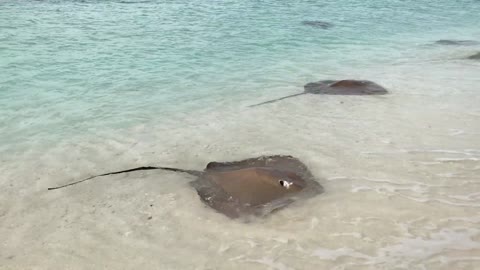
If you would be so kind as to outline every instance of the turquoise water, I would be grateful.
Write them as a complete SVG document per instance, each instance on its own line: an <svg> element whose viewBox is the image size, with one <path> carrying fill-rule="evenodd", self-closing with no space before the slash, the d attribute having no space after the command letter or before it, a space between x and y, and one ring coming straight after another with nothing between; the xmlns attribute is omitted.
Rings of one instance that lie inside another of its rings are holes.
<svg viewBox="0 0 480 270"><path fill-rule="evenodd" d="M0 268L12 269L260 269L405 269L424 270L477 269L480 258L480 105L480 62L465 58L480 51L480 45L450 46L434 44L441 39L480 41L480 1L468 0L391 0L284 1L262 0L230 1L209 0L131 1L0 1L0 240ZM147 165L158 165L200 170L210 161L232 161L269 154L290 154L302 160L324 187L326 193L248 225L230 220L204 206L188 184L189 176L165 172L132 173L110 177L47 193L46 188L100 173ZM254 108L247 106L303 91L304 84L322 79L370 79L390 90L387 96L337 96L305 95ZM334 25L328 29L314 28L301 22L319 19Z"/></svg>
<svg viewBox="0 0 480 270"><path fill-rule="evenodd" d="M140 123L156 122L182 112L192 114L208 110L222 110L222 106L242 106L260 101L264 94L274 94L278 88L301 90L302 84L332 76L347 76L345 68L365 69L369 66L386 64L406 58L415 58L424 45L439 39L474 39L479 37L480 7L479 1L297 1L291 4L278 1L143 1L123 3L119 1L2 1L0 12L0 103L1 141L3 146L21 143L34 134L48 140L57 140L93 129L121 129ZM332 23L335 27L325 30L302 25L303 20L320 20Z"/></svg>

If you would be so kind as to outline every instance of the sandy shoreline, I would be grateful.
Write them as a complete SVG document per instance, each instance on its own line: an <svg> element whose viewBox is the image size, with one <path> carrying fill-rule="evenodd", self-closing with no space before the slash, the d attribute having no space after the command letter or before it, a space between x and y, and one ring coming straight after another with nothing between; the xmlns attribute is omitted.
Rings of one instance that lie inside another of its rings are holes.
<svg viewBox="0 0 480 270"><path fill-rule="evenodd" d="M120 134L103 134L80 141L63 140L46 149L37 143L27 152L2 157L0 209L0 269L242 269L305 269L343 267L347 269L423 269L474 269L480 259L479 173L480 169L480 109L480 98L476 92L478 68L453 63L433 66L419 74L406 65L358 75L379 82L392 92L384 97L304 96L249 110L226 106L223 112L213 111L183 119L180 124L174 121L159 121L151 125L139 125ZM165 165L198 169L213 160L235 160L263 154L291 154L301 159L321 181L327 193L305 203L294 206L253 224L233 222L203 206L187 183L189 176L166 172L133 173L111 177L49 193L45 188L92 174L144 165Z"/></svg>

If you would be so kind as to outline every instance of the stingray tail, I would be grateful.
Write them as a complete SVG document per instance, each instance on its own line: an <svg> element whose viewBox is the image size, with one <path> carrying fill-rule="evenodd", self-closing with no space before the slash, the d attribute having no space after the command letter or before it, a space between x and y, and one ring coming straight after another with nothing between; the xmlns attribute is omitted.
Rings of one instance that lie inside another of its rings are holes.
<svg viewBox="0 0 480 270"><path fill-rule="evenodd" d="M254 107L266 104L275 102L285 99L301 95L305 94L305 92L300 93L291 95L290 95L276 99L271 100L256 104L248 106L249 107Z"/></svg>
<svg viewBox="0 0 480 270"><path fill-rule="evenodd" d="M111 175L130 172L136 171L147 170L165 170L177 172L187 173L195 176L199 176L203 173L202 172L193 170L187 170L175 168L167 167L144 166L120 171L111 172L93 176L77 181L63 185L55 187L48 188L48 190L53 190L62 188L70 186L84 182L97 177Z"/></svg>

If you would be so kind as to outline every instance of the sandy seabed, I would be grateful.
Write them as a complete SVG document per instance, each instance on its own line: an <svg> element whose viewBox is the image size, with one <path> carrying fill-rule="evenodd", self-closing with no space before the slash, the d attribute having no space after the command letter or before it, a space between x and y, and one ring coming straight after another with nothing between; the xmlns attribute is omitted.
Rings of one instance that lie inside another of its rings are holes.
<svg viewBox="0 0 480 270"><path fill-rule="evenodd" d="M462 61L453 61L446 63L402 64L350 73L352 77L372 80L386 87L392 94L384 96L330 96L306 95L254 108L246 106L273 98L266 94L234 103L218 101L224 110L206 110L194 115L184 114L133 127L121 133L102 130L57 142L47 147L31 138L32 148L9 155L2 153L0 172L0 269L330 269L478 269L480 261L480 96L478 91L480 66ZM204 206L188 185L191 176L161 171L132 173L103 178L69 188L47 192L46 188L95 174L144 165L165 165L200 170L210 161L237 160L266 154L289 154L303 160L327 191L320 196L291 206L268 217L249 224L233 221ZM278 96L293 94L294 90L278 90Z"/></svg>

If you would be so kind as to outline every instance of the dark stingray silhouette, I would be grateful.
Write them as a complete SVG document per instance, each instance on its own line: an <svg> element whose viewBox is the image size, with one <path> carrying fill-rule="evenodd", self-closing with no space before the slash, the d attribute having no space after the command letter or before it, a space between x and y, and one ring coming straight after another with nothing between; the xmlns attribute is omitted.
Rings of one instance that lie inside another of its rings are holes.
<svg viewBox="0 0 480 270"><path fill-rule="evenodd" d="M276 156L264 156L232 162L210 162L203 171L189 170L175 168L147 166L102 174L64 185L47 189L52 190L71 186L97 177L143 170L166 170L185 173L198 177L190 183L204 203L219 212L231 218L255 216L264 216L272 212L285 207L299 199L306 199L319 194L323 192L323 188L317 181L305 165L297 159L291 156L274 155Z"/></svg>
<svg viewBox="0 0 480 270"><path fill-rule="evenodd" d="M270 103L276 102L284 99L306 94L314 94L337 95L383 95L389 93L386 89L379 85L371 81L365 80L341 80L337 81L331 80L321 80L323 81L309 83L304 86L304 92L287 96L280 98L260 103L253 105L248 106L253 107Z"/></svg>
<svg viewBox="0 0 480 270"><path fill-rule="evenodd" d="M474 54L468 57L468 59L476 60L480 60L480 52L475 54Z"/></svg>
<svg viewBox="0 0 480 270"><path fill-rule="evenodd" d="M136 4L145 3L149 3L153 1L120 1L117 3L126 4Z"/></svg>
<svg viewBox="0 0 480 270"><path fill-rule="evenodd" d="M308 26L310 26L316 28L327 29L333 27L333 24L328 22L320 21L316 20L312 21L308 21L302 21L302 24Z"/></svg>
<svg viewBox="0 0 480 270"><path fill-rule="evenodd" d="M479 45L480 43L480 42L479 42L475 40L450 40L446 39L444 40L438 40L434 43L440 45L451 45L464 46Z"/></svg>

